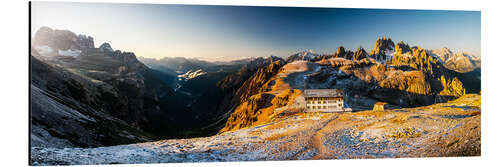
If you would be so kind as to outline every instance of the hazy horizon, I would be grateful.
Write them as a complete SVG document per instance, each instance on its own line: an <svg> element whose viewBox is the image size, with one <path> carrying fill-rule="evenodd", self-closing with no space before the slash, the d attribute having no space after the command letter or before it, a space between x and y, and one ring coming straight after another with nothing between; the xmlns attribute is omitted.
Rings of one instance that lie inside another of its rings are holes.
<svg viewBox="0 0 500 167"><path fill-rule="evenodd" d="M370 53L377 38L385 36L391 38L395 43L403 41L411 46L418 46L428 49L450 48L454 52L466 52L479 56L481 55L480 40L480 11L405 10L377 9L321 8L272 7L186 5L99 3L33 2L31 7L32 35L43 25L54 29L69 30L77 34L89 35L93 37L96 47L108 41L114 49L134 52L136 56L150 58L177 57L194 58L211 61L233 60L251 57L264 57L272 55L281 57L285 57L304 50L312 50L321 54L335 52L338 46L343 46L347 49L355 51L360 46Z"/></svg>

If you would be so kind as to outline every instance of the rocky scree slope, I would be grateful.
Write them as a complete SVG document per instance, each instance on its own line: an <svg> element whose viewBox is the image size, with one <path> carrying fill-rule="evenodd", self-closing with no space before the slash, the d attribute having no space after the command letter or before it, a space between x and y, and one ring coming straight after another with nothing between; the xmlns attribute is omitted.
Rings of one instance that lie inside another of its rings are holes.
<svg viewBox="0 0 500 167"><path fill-rule="evenodd" d="M155 140L154 136L139 129L122 120L118 119L109 112L106 112L105 108L120 108L124 104L116 103L119 97L116 89L107 84L97 84L87 79L59 67L52 66L36 59L36 51L31 58L32 79L31 90L31 147L54 147L58 148L67 147L94 147L133 143Z"/></svg>

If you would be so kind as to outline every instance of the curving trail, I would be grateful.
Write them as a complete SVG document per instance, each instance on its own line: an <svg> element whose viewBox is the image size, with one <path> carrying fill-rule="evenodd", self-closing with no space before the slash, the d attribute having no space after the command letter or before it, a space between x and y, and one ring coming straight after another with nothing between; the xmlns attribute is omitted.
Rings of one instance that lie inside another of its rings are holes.
<svg viewBox="0 0 500 167"><path fill-rule="evenodd" d="M327 129L327 127L333 127L337 122L334 120L338 119L338 118L340 114L337 114L325 124L322 128L315 132L312 139L312 145L318 152L316 155L311 158L312 159L316 160L320 159L324 159L325 155L328 155L329 151L328 152L328 148L325 147L323 143L324 141L324 136L325 132L329 131L331 129Z"/></svg>
<svg viewBox="0 0 500 167"><path fill-rule="evenodd" d="M323 139L324 131L326 131L325 127L330 126L332 125L330 124L335 124L335 120L337 119L340 114L340 113L325 113L327 114L332 114L329 119L321 123L318 128L316 128L312 130L313 134L311 138L308 140L307 144L304 148L304 149L294 155L295 159L300 159L299 155L303 154L306 152L312 151L316 152L314 156L309 159L321 159L322 156L328 152L326 146L325 148L323 144Z"/></svg>

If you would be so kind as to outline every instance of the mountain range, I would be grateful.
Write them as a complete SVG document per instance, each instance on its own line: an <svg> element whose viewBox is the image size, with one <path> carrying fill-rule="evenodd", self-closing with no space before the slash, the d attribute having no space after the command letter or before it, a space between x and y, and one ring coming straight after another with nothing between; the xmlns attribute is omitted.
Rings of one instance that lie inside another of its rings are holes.
<svg viewBox="0 0 500 167"><path fill-rule="evenodd" d="M185 138L214 135L270 122L277 115L283 114L297 100L301 98L301 90L307 88L326 88L345 89L345 104L356 110L371 109L376 102L387 102L390 108L398 108L424 106L455 99L467 93L480 93L480 57L462 53L456 54L445 48L438 50L430 50L400 42L396 44L389 38L378 38L370 54L361 47L351 52L340 45L333 54L318 54L310 50L297 53L285 58L269 56L222 63L217 63L185 58L170 58L154 59L141 57L137 58L134 53L118 50L108 43L103 43L98 48L94 46L93 37L81 35L65 30L53 30L47 27L41 27L34 35L30 54L31 64L31 100L32 146L43 147L96 147L140 142L154 140L161 138Z"/></svg>

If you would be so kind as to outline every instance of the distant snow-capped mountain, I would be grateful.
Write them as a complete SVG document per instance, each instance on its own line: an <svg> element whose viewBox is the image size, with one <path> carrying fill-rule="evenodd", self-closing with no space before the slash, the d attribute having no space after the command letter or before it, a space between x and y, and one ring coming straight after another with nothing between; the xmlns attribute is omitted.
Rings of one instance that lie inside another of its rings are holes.
<svg viewBox="0 0 500 167"><path fill-rule="evenodd" d="M481 65L481 60L480 56L477 56L467 53L468 52L456 53L453 52L448 48L445 47L440 49L430 50L431 55L437 58L446 68L459 72L463 73L464 72L468 72L480 67Z"/></svg>
<svg viewBox="0 0 500 167"><path fill-rule="evenodd" d="M321 56L315 52L311 50L305 50L292 55L288 57L286 61L288 62L292 62L296 60L312 60L316 59Z"/></svg>
<svg viewBox="0 0 500 167"><path fill-rule="evenodd" d="M305 57L312 59L315 58L319 56L317 53L312 50L308 50L304 51L300 52L299 51L298 56Z"/></svg>

